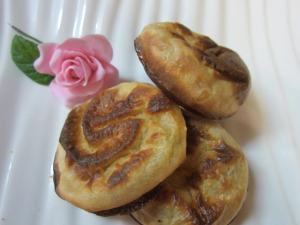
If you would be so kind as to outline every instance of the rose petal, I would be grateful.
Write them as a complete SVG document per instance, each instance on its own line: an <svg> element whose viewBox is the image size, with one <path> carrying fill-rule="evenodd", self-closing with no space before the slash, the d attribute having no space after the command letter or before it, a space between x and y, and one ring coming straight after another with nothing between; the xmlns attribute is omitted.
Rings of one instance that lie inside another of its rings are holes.
<svg viewBox="0 0 300 225"><path fill-rule="evenodd" d="M80 64L78 61L71 59L67 59L62 63L61 68L62 68L60 72L56 75L55 79L58 85L59 84L65 86L74 86L79 85L82 80L82 78L78 77L79 78L75 79L72 74L73 73L77 74L81 72L77 70L81 69L80 68Z"/></svg>
<svg viewBox="0 0 300 225"><path fill-rule="evenodd" d="M90 80L91 82L95 82L100 81L104 77L106 72L103 66L99 61L98 59L94 57L90 57L93 62L94 66L95 64L96 72L95 70L93 76Z"/></svg>
<svg viewBox="0 0 300 225"><path fill-rule="evenodd" d="M61 44L57 46L57 48L63 51L65 50L69 51L73 51L80 52L87 54L92 53L93 49L94 48L91 48L89 44L82 38L83 39L77 38L70 38L66 40Z"/></svg>
<svg viewBox="0 0 300 225"><path fill-rule="evenodd" d="M49 67L50 67L54 74L58 74L61 70L61 67L62 63L64 60L65 59L62 53L63 53L62 50L58 49L55 49L49 62Z"/></svg>
<svg viewBox="0 0 300 225"><path fill-rule="evenodd" d="M82 55L89 56L93 56L95 55L95 51L94 44L92 44L88 43L88 41L83 39L83 38L72 38L65 40L61 45L60 43L57 47L57 50L60 50L62 53L62 59L66 58L74 57L78 55L84 56ZM60 64L61 61L59 60L57 61L53 61L52 63L53 65L58 64ZM100 45L101 45L101 43L97 43Z"/></svg>
<svg viewBox="0 0 300 225"><path fill-rule="evenodd" d="M59 49L63 51L66 50L70 50L82 52L82 53L92 55L98 58L107 62L110 62L112 58L113 54L112 46L111 45L105 36L101 35L87 35L80 39L78 38L72 38L68 39L58 46L58 50Z"/></svg>
<svg viewBox="0 0 300 225"><path fill-rule="evenodd" d="M34 67L39 73L43 73L51 75L55 75L55 74L52 70L49 65L49 61L50 61L54 51L57 46L57 44L51 43L42 43L44 44L39 44L38 47L40 55L34 62Z"/></svg>
<svg viewBox="0 0 300 225"><path fill-rule="evenodd" d="M65 73L64 74L60 76L65 78L60 80L56 79L57 83L63 86L68 87L75 87L81 85L82 85L83 79L83 77L78 77L78 75L76 74L82 73L81 68L75 66L71 66L65 71L61 73ZM59 77L58 75L57 77Z"/></svg>
<svg viewBox="0 0 300 225"><path fill-rule="evenodd" d="M111 45L105 36L101 35L88 35L82 38L82 39L86 41L86 44L90 47L88 48L93 50L93 52L94 56L101 60L103 60L107 62L109 62L112 60L113 54L112 46Z"/></svg>
<svg viewBox="0 0 300 225"><path fill-rule="evenodd" d="M86 86L89 81L91 76L92 76L92 72L93 73L91 68L90 68L91 66L88 61L87 61L80 57L76 57L75 59L80 63L81 73L76 74L82 79L82 85L85 86Z"/></svg>
<svg viewBox="0 0 300 225"><path fill-rule="evenodd" d="M55 74L57 74L61 72L64 61L74 59L79 56L80 57L84 58L90 65L93 70L96 69L96 65L94 65L94 62L88 56L81 52L72 50L64 50L57 48L54 53L49 63L50 67Z"/></svg>

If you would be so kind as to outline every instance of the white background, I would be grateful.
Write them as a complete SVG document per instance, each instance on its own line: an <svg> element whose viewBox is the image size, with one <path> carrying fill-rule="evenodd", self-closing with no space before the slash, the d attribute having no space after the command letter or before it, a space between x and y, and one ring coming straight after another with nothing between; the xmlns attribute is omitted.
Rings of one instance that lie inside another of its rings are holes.
<svg viewBox="0 0 300 225"><path fill-rule="evenodd" d="M81 0L27 0L0 0L0 7L0 224L7 225L84 225L135 224L132 220L126 217L101 218L78 209L63 201L54 194L52 180L52 162L60 131L68 110L53 97L48 88L36 84L24 76L13 64L10 57L10 45L14 32L9 28L8 23L13 24L30 34L45 42L59 42L71 36L79 37L84 34L95 33L105 34L112 43L114 50L114 62L123 78L140 81L149 81L134 52L133 40L145 24L156 21L179 21L196 31L208 35L216 41L237 51L248 65L252 76L252 90L245 104L235 116L222 123L242 146L249 161L251 175L248 198L243 208L233 224L258 225L281 225L300 224L300 115L300 17L300 0L247 0L226 1L202 0L170 0L166 1L116 0L87 1Z"/></svg>

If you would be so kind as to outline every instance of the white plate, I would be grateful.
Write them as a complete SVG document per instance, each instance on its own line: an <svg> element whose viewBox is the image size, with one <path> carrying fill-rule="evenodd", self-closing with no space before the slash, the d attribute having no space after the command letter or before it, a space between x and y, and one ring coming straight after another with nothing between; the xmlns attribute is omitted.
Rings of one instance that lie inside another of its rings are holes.
<svg viewBox="0 0 300 225"><path fill-rule="evenodd" d="M130 218L124 217L101 218L78 209L57 197L53 190L51 165L59 134L68 110L57 102L47 87L37 85L25 77L12 63L9 52L11 39L15 33L9 28L8 23L13 24L45 42L58 42L72 36L79 36L90 33L100 33L106 35L112 43L114 50L114 62L123 78L141 81L149 81L134 52L133 39L145 24L155 21L180 21L196 31L209 35L218 42L236 50L247 63L251 72L253 84L250 96L239 112L232 118L224 122L225 126L243 147L249 161L251 174L248 198L243 208L233 224L279 225L300 224L300 140L300 119L299 115L300 107L300 13L300 2L296 0L268 1L253 0L249 1L208 1L200 0L186 1L170 0L166 1L150 0L146 1L136 0L104 0L100 1L68 0L41 1L37 0L2 0L0 4L0 56L0 152L0 224L11 225L79 225L135 224Z"/></svg>

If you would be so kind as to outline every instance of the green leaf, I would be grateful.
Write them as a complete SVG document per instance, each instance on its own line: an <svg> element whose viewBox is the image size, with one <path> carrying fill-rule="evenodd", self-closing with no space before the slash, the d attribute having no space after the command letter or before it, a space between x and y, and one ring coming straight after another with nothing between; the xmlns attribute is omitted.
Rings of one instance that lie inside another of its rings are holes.
<svg viewBox="0 0 300 225"><path fill-rule="evenodd" d="M24 38L20 35L15 35L12 41L11 50L11 55L14 62L19 69L27 76L34 81L40 84L45 85L49 85L53 79L54 77L47 74L42 74L37 72L33 66L34 61L39 57L39 51L36 43L35 43Z"/></svg>

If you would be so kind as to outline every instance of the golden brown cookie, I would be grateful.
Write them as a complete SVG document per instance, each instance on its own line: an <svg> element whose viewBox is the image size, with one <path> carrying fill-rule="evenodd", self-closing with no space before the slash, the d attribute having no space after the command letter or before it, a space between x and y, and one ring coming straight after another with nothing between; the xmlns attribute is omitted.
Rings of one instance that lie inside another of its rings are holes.
<svg viewBox="0 0 300 225"><path fill-rule="evenodd" d="M181 24L175 23L155 23L145 27L140 35L135 40L135 49L140 60L143 64L146 72L156 85L162 89L168 96L187 109L208 118L218 119L228 117L236 112L247 96L250 84L250 76L247 67L237 53L227 48L218 45L208 37L193 32Z"/></svg>
<svg viewBox="0 0 300 225"><path fill-rule="evenodd" d="M183 165L179 167L176 171L161 184L161 189L158 195L141 209L131 214L139 222L144 225L226 225L234 218L240 209L245 199L248 185L248 168L246 159L239 146L227 132L217 123L212 121L192 119L187 119L187 158Z"/></svg>
<svg viewBox="0 0 300 225"><path fill-rule="evenodd" d="M168 176L185 160L186 150L186 127L182 113L178 106L164 96L160 90L152 85L139 83L122 83L99 94L91 100L73 109L69 114L66 120L60 136L60 143L57 150L54 163L54 180L56 192L60 197L85 210L102 215L107 215L120 212L124 212L136 209L136 205L129 203L140 205L144 202L138 200L142 195L146 202L152 195L153 191L145 195L154 188Z"/></svg>

